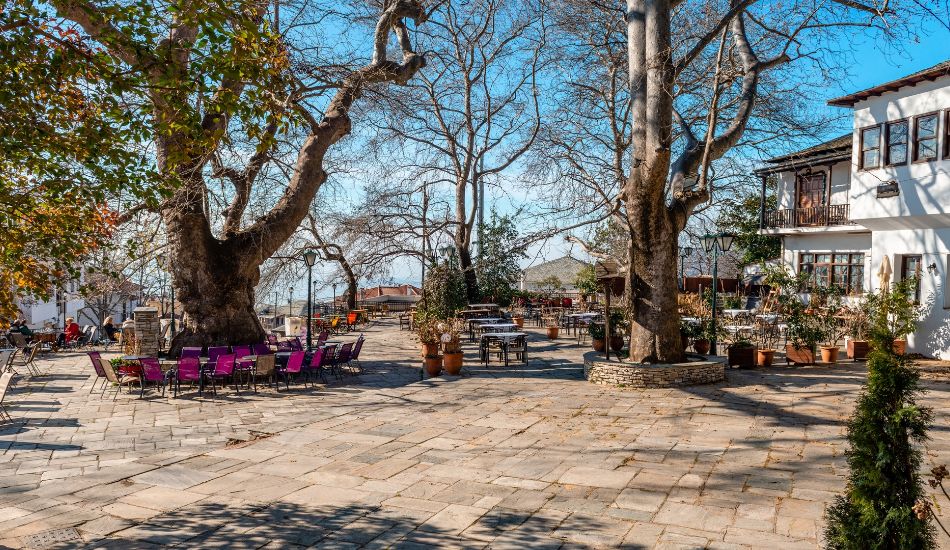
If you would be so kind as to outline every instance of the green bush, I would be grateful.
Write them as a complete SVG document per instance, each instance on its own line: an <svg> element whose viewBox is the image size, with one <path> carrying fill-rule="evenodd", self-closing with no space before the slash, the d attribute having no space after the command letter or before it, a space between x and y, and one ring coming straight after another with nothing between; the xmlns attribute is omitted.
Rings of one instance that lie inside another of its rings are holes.
<svg viewBox="0 0 950 550"><path fill-rule="evenodd" d="M427 274L423 287L423 299L420 304L419 311L425 311L427 315L440 319L447 319L455 316L457 312L467 306L467 296L464 275L453 263L447 262L432 267Z"/></svg>
<svg viewBox="0 0 950 550"><path fill-rule="evenodd" d="M605 340L606 330L605 325L601 323L594 322L589 324L588 331L592 339L597 340Z"/></svg>
<svg viewBox="0 0 950 550"><path fill-rule="evenodd" d="M915 549L923 550L935 547L934 529L924 515L923 520L915 514L914 505L927 498L919 475L921 460L920 446L927 438L926 432L932 418L931 411L915 404L922 391L918 386L919 375L908 358L894 354L892 347L894 339L912 333L917 320L916 309L907 297L907 285L899 282L893 290L869 297L871 334L873 349L868 358L868 378L848 427L849 448L847 458L850 472L846 489L826 512L825 546L830 549L879 550Z"/></svg>

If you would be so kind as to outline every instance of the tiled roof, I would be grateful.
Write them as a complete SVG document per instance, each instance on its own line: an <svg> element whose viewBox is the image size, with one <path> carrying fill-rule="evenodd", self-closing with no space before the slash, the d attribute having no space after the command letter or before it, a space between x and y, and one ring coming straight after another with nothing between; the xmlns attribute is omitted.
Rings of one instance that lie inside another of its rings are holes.
<svg viewBox="0 0 950 550"><path fill-rule="evenodd" d="M911 86L924 81L932 81L944 76L950 76L950 59L930 67L895 80L830 100L828 104L833 106L852 107L858 102L873 96L877 96L889 92L896 91L903 87Z"/></svg>
<svg viewBox="0 0 950 550"><path fill-rule="evenodd" d="M757 173L763 174L774 173L802 167L839 162L851 158L853 135L849 133L825 142L791 153L772 158L766 161L770 166L757 170Z"/></svg>

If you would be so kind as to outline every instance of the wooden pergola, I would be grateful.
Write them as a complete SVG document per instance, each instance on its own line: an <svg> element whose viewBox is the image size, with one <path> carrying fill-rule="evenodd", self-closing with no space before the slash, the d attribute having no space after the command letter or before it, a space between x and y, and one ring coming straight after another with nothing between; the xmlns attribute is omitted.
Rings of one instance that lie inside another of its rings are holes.
<svg viewBox="0 0 950 550"><path fill-rule="evenodd" d="M595 262L595 277L599 286L604 290L605 296L605 336L607 340L607 344L605 350L606 360L610 360L610 339L611 335L610 314L611 295L623 296L624 292L626 277L621 273L619 263L611 259L607 259Z"/></svg>

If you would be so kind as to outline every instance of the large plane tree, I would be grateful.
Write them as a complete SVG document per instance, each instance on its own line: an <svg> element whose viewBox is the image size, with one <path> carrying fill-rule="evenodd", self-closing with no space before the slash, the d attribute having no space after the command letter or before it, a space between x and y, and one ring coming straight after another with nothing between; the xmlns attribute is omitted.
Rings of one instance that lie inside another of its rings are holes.
<svg viewBox="0 0 950 550"><path fill-rule="evenodd" d="M183 310L186 329L176 337L175 346L260 341L264 336L254 308L260 266L296 231L327 176L323 160L332 146L352 131L351 107L369 87L389 83L405 85L424 64L424 57L413 49L409 26L424 22L428 12L419 0L386 0L381 3L340 3L331 8L302 4L240 0L225 3L202 1L173 2L84 0L51 0L51 10L89 37L94 54L115 60L125 75L135 75L135 84L124 89L132 115L149 119L151 145L158 171L172 190L160 199L124 211L124 218L142 210L157 213L165 226L170 275ZM340 54L342 36L348 22L376 29L364 41L366 56ZM394 45L398 48L398 60L389 55Z"/></svg>
<svg viewBox="0 0 950 550"><path fill-rule="evenodd" d="M684 359L677 314L677 270L678 239L694 209L714 198L709 176L711 164L724 156L740 142L764 92L762 84L766 71L785 70L787 78L803 78L789 68L794 62L802 70L818 71L839 68L844 62L834 48L846 43L850 32L866 33L890 41L906 28L904 20L924 16L927 9L914 2L883 0L867 3L856 0L800 0L779 4L749 0L714 2L695 0L627 0L625 13L631 129L627 176L618 193L630 233L627 267L627 292L630 297L631 323L631 361L674 362Z"/></svg>

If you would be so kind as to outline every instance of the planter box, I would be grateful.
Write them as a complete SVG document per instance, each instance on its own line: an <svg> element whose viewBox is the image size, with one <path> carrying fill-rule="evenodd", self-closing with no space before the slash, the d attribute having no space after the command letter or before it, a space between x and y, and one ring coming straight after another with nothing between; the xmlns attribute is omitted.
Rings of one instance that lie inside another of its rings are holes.
<svg viewBox="0 0 950 550"><path fill-rule="evenodd" d="M804 347L798 348L791 344L786 344L786 354L787 362L803 365L810 365L815 363L815 355L813 350Z"/></svg>
<svg viewBox="0 0 950 550"><path fill-rule="evenodd" d="M847 357L856 361L866 359L869 349L869 342L864 340L851 340L849 339L847 343Z"/></svg>
<svg viewBox="0 0 950 550"><path fill-rule="evenodd" d="M756 361L756 346L750 346L748 347L730 347L728 350L728 366L738 366L741 368L754 368Z"/></svg>

